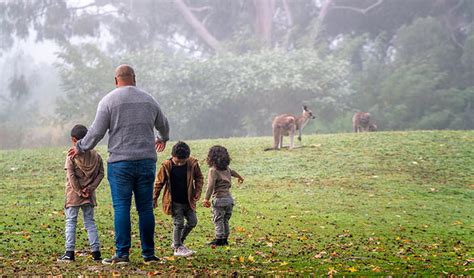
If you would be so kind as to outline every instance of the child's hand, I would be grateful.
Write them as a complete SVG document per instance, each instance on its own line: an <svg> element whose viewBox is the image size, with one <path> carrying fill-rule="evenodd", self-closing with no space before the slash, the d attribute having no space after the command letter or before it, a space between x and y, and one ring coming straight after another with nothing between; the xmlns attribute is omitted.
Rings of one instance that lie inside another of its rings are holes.
<svg viewBox="0 0 474 278"><path fill-rule="evenodd" d="M238 178L238 183L241 184L244 182L244 179L241 177Z"/></svg>
<svg viewBox="0 0 474 278"><path fill-rule="evenodd" d="M193 196L193 200L197 202L199 200L200 196Z"/></svg>
<svg viewBox="0 0 474 278"><path fill-rule="evenodd" d="M87 187L83 189L82 188L81 197L86 198L88 198L90 196L90 192L88 187Z"/></svg>
<svg viewBox="0 0 474 278"><path fill-rule="evenodd" d="M212 205L211 204L209 200L205 199L202 203L204 207L208 208Z"/></svg>

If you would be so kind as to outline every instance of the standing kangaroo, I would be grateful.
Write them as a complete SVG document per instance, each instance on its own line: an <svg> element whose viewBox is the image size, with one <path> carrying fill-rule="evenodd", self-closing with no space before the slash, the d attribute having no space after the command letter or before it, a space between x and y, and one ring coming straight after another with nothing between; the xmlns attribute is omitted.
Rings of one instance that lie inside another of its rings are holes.
<svg viewBox="0 0 474 278"><path fill-rule="evenodd" d="M303 129L310 119L314 119L315 117L312 112L312 111L307 108L307 106L303 106L303 111L301 116L296 116L289 114L285 114L279 115L275 117L272 123L272 128L274 140L273 148L265 149L268 150L277 150L283 147L283 136L290 136L290 142L289 149L294 148L294 135L296 130L298 130L298 140L301 141L302 131Z"/></svg>

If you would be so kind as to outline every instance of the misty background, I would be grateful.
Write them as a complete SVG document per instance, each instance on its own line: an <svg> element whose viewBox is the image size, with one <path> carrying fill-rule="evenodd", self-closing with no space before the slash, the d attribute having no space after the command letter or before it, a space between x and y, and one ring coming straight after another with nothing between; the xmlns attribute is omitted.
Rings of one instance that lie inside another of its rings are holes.
<svg viewBox="0 0 474 278"><path fill-rule="evenodd" d="M300 114L302 105L307 105L317 117L305 128L305 133L351 132L351 117L355 111L369 111L380 130L447 129L474 129L474 1L467 0L55 0L0 0L0 148L25 148L68 144L70 128L78 122L89 126L94 118L98 101L114 87L113 71L120 63L129 63L136 69L137 85L152 94L161 105L170 122L172 139L188 139L270 135L272 118L281 113Z"/></svg>

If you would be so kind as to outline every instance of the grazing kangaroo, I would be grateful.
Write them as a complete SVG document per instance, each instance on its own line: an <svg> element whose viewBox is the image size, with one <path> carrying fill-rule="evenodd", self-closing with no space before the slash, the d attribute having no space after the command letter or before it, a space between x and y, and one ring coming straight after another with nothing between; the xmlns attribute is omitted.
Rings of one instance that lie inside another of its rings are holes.
<svg viewBox="0 0 474 278"><path fill-rule="evenodd" d="M289 114L285 114L279 115L275 117L272 123L272 128L274 140L273 148L269 148L264 150L277 150L283 147L283 136L290 136L290 142L289 149L294 148L294 135L296 130L298 130L298 140L301 141L302 131L303 129L310 119L314 119L315 117L312 112L312 111L307 108L307 106L303 106L303 111L301 116L296 116Z"/></svg>
<svg viewBox="0 0 474 278"><path fill-rule="evenodd" d="M372 131L376 131L377 129L377 125L372 121L370 113L366 112L356 112L353 117L352 119L353 127L354 132L359 133L357 132Z"/></svg>

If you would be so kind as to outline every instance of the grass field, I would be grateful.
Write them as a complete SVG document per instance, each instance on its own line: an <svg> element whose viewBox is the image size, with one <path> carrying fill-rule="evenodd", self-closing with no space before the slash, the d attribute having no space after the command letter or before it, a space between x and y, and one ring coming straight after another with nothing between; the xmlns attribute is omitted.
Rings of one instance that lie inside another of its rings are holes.
<svg viewBox="0 0 474 278"><path fill-rule="evenodd" d="M193 258L174 258L170 249L172 227L171 218L156 210L156 254L164 259L161 263L152 266L143 264L140 253L136 211L133 210L131 265L125 267L107 266L92 262L89 256L77 256L76 262L67 265L56 262L56 258L64 251L64 169L65 148L0 151L0 193L2 204L0 227L0 274L107 275L128 274L137 275L182 274L201 275L332 274L387 275L410 274L474 274L474 131L428 131L424 132L386 132L358 134L343 134L303 136L303 147L292 150L261 151L272 143L270 137L189 141L194 156L200 160L203 172L208 173L204 162L207 150L212 144L222 144L228 148L233 158L231 166L245 177L245 184L232 187L236 203L231 221L230 247L212 249L204 244L214 237L210 209L198 206L198 225L188 238L187 245L198 252ZM109 185L105 179L98 189L98 204L96 217L104 258L113 254L113 216ZM77 246L78 255L85 254L88 249L87 238L81 219L79 223ZM97 149L106 158L106 149L102 146ZM169 144L166 154L172 149Z"/></svg>

